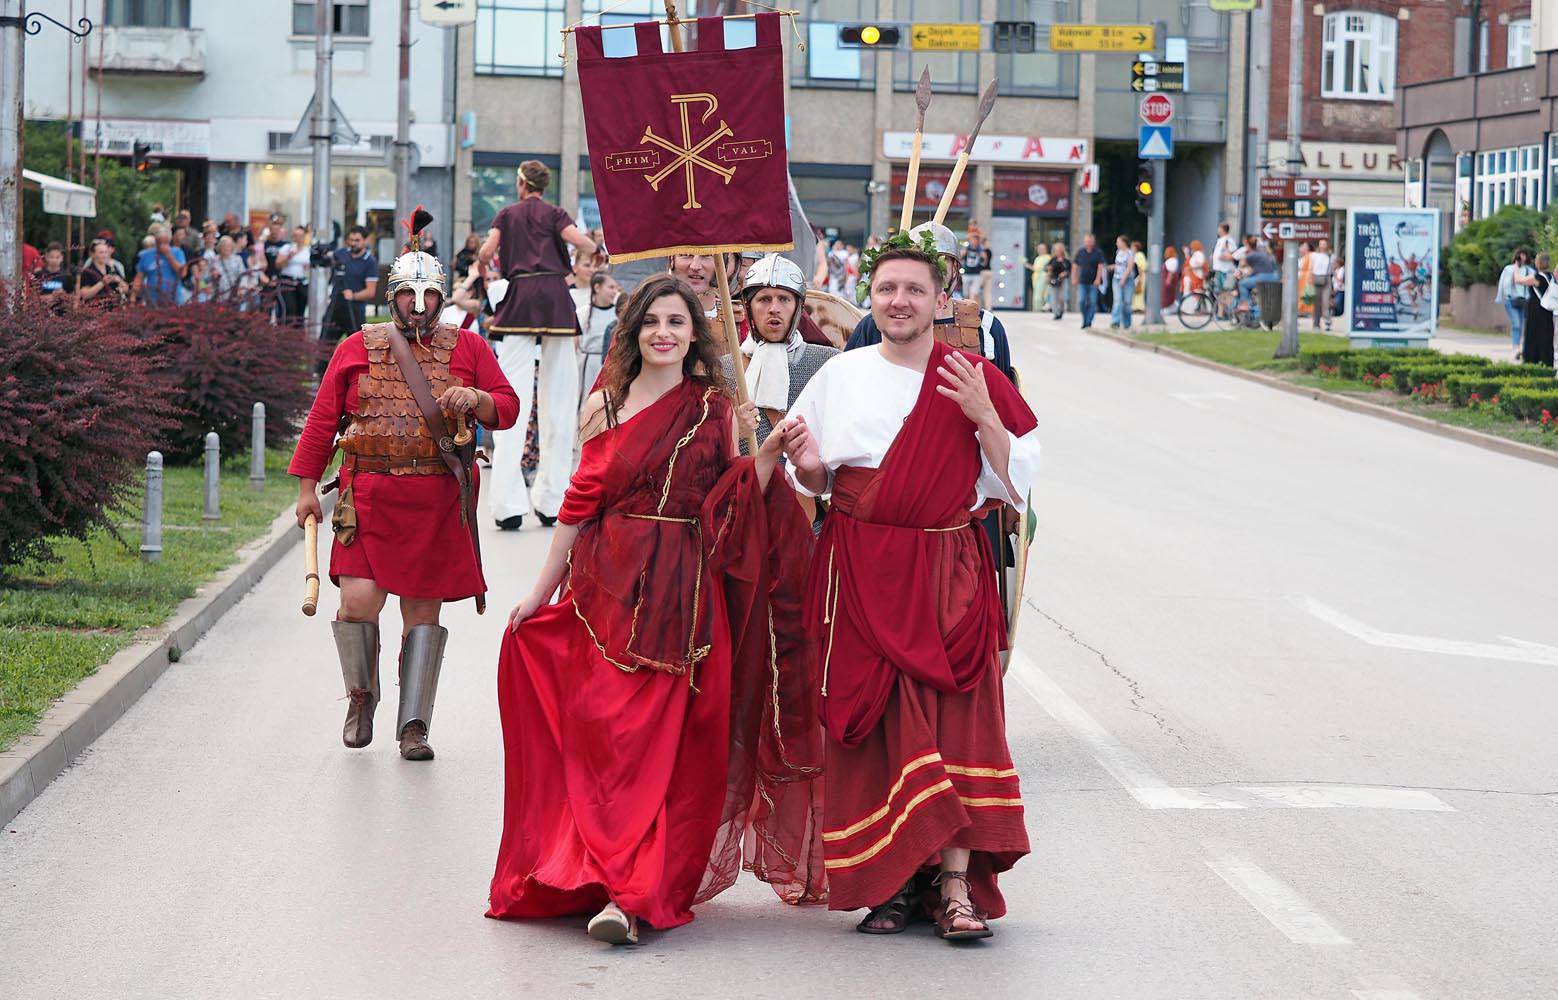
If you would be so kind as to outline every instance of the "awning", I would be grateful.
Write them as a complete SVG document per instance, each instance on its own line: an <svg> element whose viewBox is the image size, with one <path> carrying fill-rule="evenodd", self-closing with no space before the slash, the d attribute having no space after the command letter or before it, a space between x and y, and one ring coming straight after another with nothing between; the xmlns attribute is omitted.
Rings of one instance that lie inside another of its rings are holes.
<svg viewBox="0 0 1558 1000"><path fill-rule="evenodd" d="M96 216L96 190L92 188L29 170L23 170L23 187L41 191L43 196L43 209L45 213L91 218Z"/></svg>

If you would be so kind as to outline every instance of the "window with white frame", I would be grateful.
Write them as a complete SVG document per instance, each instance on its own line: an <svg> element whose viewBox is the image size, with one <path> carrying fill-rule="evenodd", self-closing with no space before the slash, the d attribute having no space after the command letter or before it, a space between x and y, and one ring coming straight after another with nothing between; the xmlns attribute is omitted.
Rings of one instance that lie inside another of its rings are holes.
<svg viewBox="0 0 1558 1000"><path fill-rule="evenodd" d="M1325 15L1323 26L1322 97L1367 100L1389 100L1393 99L1396 55L1396 21L1388 16L1369 12L1343 12Z"/></svg>
<svg viewBox="0 0 1558 1000"><path fill-rule="evenodd" d="M474 74L485 75L563 76L560 30L565 24L565 0L478 0L474 30Z"/></svg>
<svg viewBox="0 0 1558 1000"><path fill-rule="evenodd" d="M332 15L331 31L338 36L353 38L365 38L369 36L369 0L330 0ZM314 32L316 3L312 0L295 0L292 4L293 34L299 36L312 36Z"/></svg>
<svg viewBox="0 0 1558 1000"><path fill-rule="evenodd" d="M1504 149L1478 152L1475 195L1476 217L1485 218L1512 204L1533 208L1541 208L1543 163L1541 145L1531 145Z"/></svg>
<svg viewBox="0 0 1558 1000"><path fill-rule="evenodd" d="M1529 17L1510 21L1507 27L1507 44L1506 67L1512 68L1534 65L1534 55L1532 29L1532 21Z"/></svg>

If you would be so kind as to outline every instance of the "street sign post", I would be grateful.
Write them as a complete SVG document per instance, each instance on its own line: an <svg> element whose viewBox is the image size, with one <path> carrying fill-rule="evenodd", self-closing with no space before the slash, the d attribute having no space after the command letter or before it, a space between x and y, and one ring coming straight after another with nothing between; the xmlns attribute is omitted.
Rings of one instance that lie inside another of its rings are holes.
<svg viewBox="0 0 1558 1000"><path fill-rule="evenodd" d="M1264 219L1262 227L1262 235L1268 242L1294 240L1316 240L1331 237L1331 226L1328 218L1310 219Z"/></svg>
<svg viewBox="0 0 1558 1000"><path fill-rule="evenodd" d="M1139 131L1138 157L1142 159L1172 159L1174 146L1173 130L1171 125L1141 125Z"/></svg>
<svg viewBox="0 0 1558 1000"><path fill-rule="evenodd" d="M1174 116L1174 104L1171 98L1162 94L1151 94L1142 98L1139 108L1139 114L1142 121L1149 125L1165 125L1171 122Z"/></svg>
<svg viewBox="0 0 1558 1000"><path fill-rule="evenodd" d="M1156 30L1154 25L1146 24L1118 25L1096 24L1052 24L1049 29L1050 49L1057 52L1123 52L1134 53L1153 50L1156 46Z"/></svg>
<svg viewBox="0 0 1558 1000"><path fill-rule="evenodd" d="M1323 180L1289 176L1266 176L1261 178L1259 188L1261 215L1266 221L1285 222L1295 220L1320 220L1326 231L1323 235L1329 235L1329 225L1324 222L1330 209L1325 198L1329 184ZM1283 238L1308 239L1313 236L1292 236Z"/></svg>
<svg viewBox="0 0 1558 1000"><path fill-rule="evenodd" d="M1182 92L1184 88L1185 64L1181 62L1166 62L1138 60L1132 63L1132 90L1139 93L1168 92Z"/></svg>
<svg viewBox="0 0 1558 1000"><path fill-rule="evenodd" d="M910 27L911 49L919 51L979 51L982 47L981 33L982 25L978 23L912 23Z"/></svg>

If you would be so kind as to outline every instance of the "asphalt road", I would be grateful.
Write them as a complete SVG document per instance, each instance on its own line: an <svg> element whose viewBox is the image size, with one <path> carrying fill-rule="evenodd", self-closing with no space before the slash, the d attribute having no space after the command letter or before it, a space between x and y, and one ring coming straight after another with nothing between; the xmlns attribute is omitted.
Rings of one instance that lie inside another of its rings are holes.
<svg viewBox="0 0 1558 1000"><path fill-rule="evenodd" d="M1033 583L1008 688L1010 742L1022 779L1035 852L1004 881L1013 911L990 943L954 952L921 928L894 939L857 936L852 915L786 908L749 881L700 909L697 922L627 950L594 945L576 921L506 924L481 917L500 825L502 776L492 674L503 611L527 588L548 536L539 528L485 538L493 611L478 620L468 603L447 616L453 632L432 737L439 759L427 767L401 763L389 738L395 702L389 682L374 747L349 753L338 742L343 705L328 628L334 592L313 621L297 614L302 569L289 559L175 666L92 750L0 833L0 994L8 998L519 996L775 997L1340 998L1551 998L1558 980L1558 769L1552 710L1558 691L1558 633L1545 517L1558 472L1078 334L1076 321L1007 320L1045 441Z"/></svg>

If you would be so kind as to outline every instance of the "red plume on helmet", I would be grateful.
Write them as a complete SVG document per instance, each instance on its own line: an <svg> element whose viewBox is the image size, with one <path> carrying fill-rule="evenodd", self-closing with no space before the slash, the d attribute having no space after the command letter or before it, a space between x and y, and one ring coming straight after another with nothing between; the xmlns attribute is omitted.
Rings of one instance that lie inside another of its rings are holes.
<svg viewBox="0 0 1558 1000"><path fill-rule="evenodd" d="M422 205L418 205L408 220L403 220L401 224L408 230L408 238L403 250L409 252L415 252L420 250L420 241L422 232L433 222L433 216Z"/></svg>

